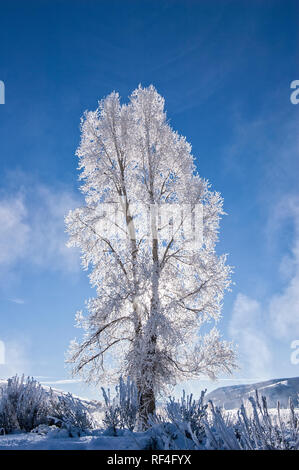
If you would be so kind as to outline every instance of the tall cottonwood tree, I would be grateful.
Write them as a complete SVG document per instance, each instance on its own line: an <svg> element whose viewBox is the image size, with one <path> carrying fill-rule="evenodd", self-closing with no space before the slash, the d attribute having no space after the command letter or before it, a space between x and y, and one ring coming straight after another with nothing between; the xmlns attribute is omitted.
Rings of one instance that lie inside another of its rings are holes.
<svg viewBox="0 0 299 470"><path fill-rule="evenodd" d="M203 323L211 321L215 324L220 319L223 294L230 284L230 267L226 265L226 256L217 256L215 249L223 202L219 193L211 191L208 183L197 175L190 144L169 126L164 109L164 100L152 85L145 89L140 86L131 94L129 103L121 105L118 94L114 92L100 102L96 111L85 113L81 123L82 138L77 153L85 205L69 213L66 222L70 238L69 245L81 247L83 268L90 269L90 283L96 288L97 296L87 302L87 315L77 312L77 324L86 331L80 344L75 339L71 344L69 360L74 364L73 373L82 373L87 380L98 381L113 368L114 375L128 374L135 380L140 394L140 415L145 420L155 409L155 398L165 385L186 379L208 375L213 378L222 371L231 372L235 365L235 355L230 342L222 341L215 325L207 334L199 335ZM202 235L202 243L193 243L200 231ZM200 227L195 211L202 216Z"/></svg>

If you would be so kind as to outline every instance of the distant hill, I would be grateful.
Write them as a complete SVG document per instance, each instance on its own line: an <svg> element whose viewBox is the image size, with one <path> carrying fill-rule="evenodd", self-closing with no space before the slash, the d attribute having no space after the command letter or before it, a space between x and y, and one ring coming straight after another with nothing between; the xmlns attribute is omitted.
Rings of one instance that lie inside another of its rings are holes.
<svg viewBox="0 0 299 470"><path fill-rule="evenodd" d="M291 397L294 403L295 407L299 407L299 377L295 377L293 378L274 379L253 384L229 386L218 388L206 395L206 400L212 400L214 404L229 410L232 409L239 408L242 403L251 396L255 396L255 390L257 390L260 396L265 396L267 400L268 408L276 408L278 400L280 403L281 407L286 408L288 404L289 397Z"/></svg>

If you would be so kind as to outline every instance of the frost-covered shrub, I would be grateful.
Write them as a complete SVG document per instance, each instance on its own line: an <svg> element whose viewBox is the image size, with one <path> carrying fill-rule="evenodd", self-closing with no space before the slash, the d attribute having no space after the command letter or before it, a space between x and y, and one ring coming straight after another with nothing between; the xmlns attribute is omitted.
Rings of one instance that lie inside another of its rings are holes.
<svg viewBox="0 0 299 470"><path fill-rule="evenodd" d="M169 420L178 427L181 431L185 433L186 437L191 438L191 434L195 436L197 440L200 444L205 436L205 429L202 420L206 415L207 405L203 403L206 390L201 392L200 400L194 400L192 394L186 396L185 390L183 391L183 395L179 401L177 401L173 398L169 397L169 400L166 405L166 414Z"/></svg>
<svg viewBox="0 0 299 470"><path fill-rule="evenodd" d="M232 422L223 414L223 410L217 407L214 407L213 403L209 400L209 410L211 415L206 417L202 420L205 430L206 437L205 448L208 449L221 449L240 450L241 448L239 440L240 436L235 430Z"/></svg>
<svg viewBox="0 0 299 470"><path fill-rule="evenodd" d="M189 433L188 434L190 437L187 436L186 429L188 429L188 423L185 423L185 426L179 426L176 424L168 422L161 415L149 416L149 421L150 427L146 432L150 437L150 445L147 449L154 450L180 450L195 449L197 448Z"/></svg>
<svg viewBox="0 0 299 470"><path fill-rule="evenodd" d="M296 414L291 398L289 402L289 417L282 417L279 402L276 415L270 414L265 397L260 398L257 393L255 397L249 397L250 409L242 404L235 419L225 410L215 407L210 400L208 407L203 403L204 393L203 391L200 400L196 401L184 394L180 401L170 399L161 415L156 415L150 418L151 448L162 450L179 449L184 450L203 449L255 450L278 450L282 449L291 450L299 449L299 418Z"/></svg>
<svg viewBox="0 0 299 470"><path fill-rule="evenodd" d="M75 397L70 393L66 394L60 395L52 395L51 400L51 414L48 418L48 421L52 420L55 425L68 431L69 437L79 436L93 427L93 422L88 410L81 400Z"/></svg>
<svg viewBox="0 0 299 470"><path fill-rule="evenodd" d="M120 419L120 424L122 428L126 428L133 431L137 420L139 405L138 393L137 388L134 382L128 377L126 383L120 376L118 389L119 397Z"/></svg>
<svg viewBox="0 0 299 470"><path fill-rule="evenodd" d="M205 429L203 424L203 420L206 416L207 406L204 402L204 398L206 391L202 392L199 400L194 400L192 394L187 396L184 390L180 400L170 397L164 408L160 414L157 413L149 418L150 431L152 442L152 449L167 450L184 449L204 449Z"/></svg>
<svg viewBox="0 0 299 470"><path fill-rule="evenodd" d="M16 430L28 432L37 426L47 421L48 407L48 394L37 381L29 377L25 380L23 375L20 379L17 375L7 380L7 385L0 388L0 426L6 434Z"/></svg>
<svg viewBox="0 0 299 470"><path fill-rule="evenodd" d="M103 420L104 425L108 427L108 432L111 431L113 435L116 435L116 430L117 428L133 430L136 424L137 420L139 404L137 388L134 382L128 377L125 382L121 376L119 379L119 383L115 388L115 395L112 399L110 389L106 392L102 386L102 391L105 403L105 416Z"/></svg>
<svg viewBox="0 0 299 470"><path fill-rule="evenodd" d="M102 386L102 391L105 403L105 409L104 413L103 424L107 427L106 432L111 435L116 436L117 434L117 428L120 427L120 410L118 396L111 398L110 388L107 392Z"/></svg>
<svg viewBox="0 0 299 470"><path fill-rule="evenodd" d="M238 419L236 423L226 420L222 412L218 409L210 402L211 418L209 421L204 419L205 430L207 437L207 448L217 449L268 450L278 450L283 449L292 450L299 449L299 423L298 418L295 413L293 404L290 398L289 407L289 419L285 420L281 419L280 406L278 402L277 411L277 421L269 414L266 398L262 397L261 402L257 391L255 398L251 397L249 399L252 409L251 417L243 404L238 411Z"/></svg>
<svg viewBox="0 0 299 470"><path fill-rule="evenodd" d="M52 390L46 390L35 380L29 377L25 380L24 375L20 378L16 375L8 380L6 385L0 388L0 430L5 434L17 431L29 432L35 429L46 429L42 426L55 426L66 429L70 436L79 434L92 427L92 421L86 408L80 400L75 398L71 394L63 395L54 394Z"/></svg>
<svg viewBox="0 0 299 470"><path fill-rule="evenodd" d="M41 424L39 425L30 431L30 432L34 434L45 435L50 434L52 431L57 430L57 432L60 428L54 425L48 426L50 425L45 424Z"/></svg>
<svg viewBox="0 0 299 470"><path fill-rule="evenodd" d="M31 433L36 434L43 436L47 436L49 438L58 438L56 439L66 438L70 437L68 432L67 429L59 427L55 425L50 425L42 424L32 430Z"/></svg>
<svg viewBox="0 0 299 470"><path fill-rule="evenodd" d="M249 399L252 406L253 413L253 417L249 418L243 405L238 414L238 429L240 433L240 440L243 449L299 449L299 430L298 419L295 413L293 403L291 399L289 401L289 418L284 421L281 417L280 405L278 402L277 411L277 421L268 412L267 402L265 397L260 398L257 392L255 398L251 397Z"/></svg>

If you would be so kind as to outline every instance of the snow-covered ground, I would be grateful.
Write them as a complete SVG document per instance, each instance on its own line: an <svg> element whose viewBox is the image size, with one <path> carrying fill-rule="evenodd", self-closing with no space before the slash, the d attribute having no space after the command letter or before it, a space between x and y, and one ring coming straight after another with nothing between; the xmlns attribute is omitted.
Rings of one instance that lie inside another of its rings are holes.
<svg viewBox="0 0 299 470"><path fill-rule="evenodd" d="M74 438L44 435L40 435L33 433L24 433L20 434L12 434L5 436L0 436L0 450L68 450L127 450L125 449L134 450L132 449L138 450L145 449L149 439L148 435L140 434L134 436L127 434L118 437L99 435L93 435Z"/></svg>

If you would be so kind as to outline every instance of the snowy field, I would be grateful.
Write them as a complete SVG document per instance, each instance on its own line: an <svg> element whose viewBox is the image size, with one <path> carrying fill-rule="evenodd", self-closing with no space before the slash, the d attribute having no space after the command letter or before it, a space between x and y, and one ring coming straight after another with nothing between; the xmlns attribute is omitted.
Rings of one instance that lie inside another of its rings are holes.
<svg viewBox="0 0 299 470"><path fill-rule="evenodd" d="M132 437L129 433L118 437L99 435L95 434L78 438L72 438L61 435L54 436L48 435L40 435L33 433L23 433L21 434L12 434L5 436L0 436L0 451L3 450L127 450L125 449L134 450L132 449L138 450L145 449L149 441L149 437L145 435L145 433Z"/></svg>

